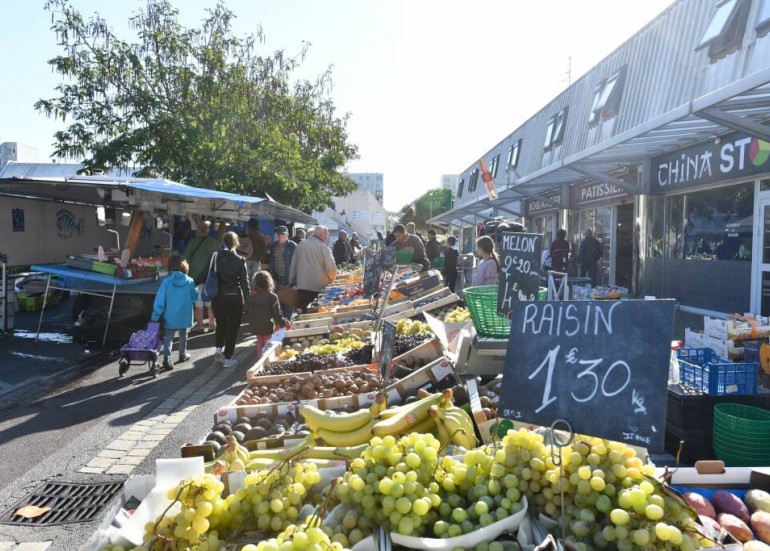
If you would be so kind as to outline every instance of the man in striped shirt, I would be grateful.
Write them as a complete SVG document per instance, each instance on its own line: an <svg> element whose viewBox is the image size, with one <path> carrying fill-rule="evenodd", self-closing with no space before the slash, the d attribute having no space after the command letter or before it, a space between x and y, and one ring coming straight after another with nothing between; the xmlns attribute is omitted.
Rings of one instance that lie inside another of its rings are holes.
<svg viewBox="0 0 770 551"><path fill-rule="evenodd" d="M290 240L288 236L288 228L284 225L275 227L276 239L272 245L269 254L271 271L277 286L289 286L289 277L292 259L297 248L297 244ZM289 321L293 312L292 306L281 303L282 316Z"/></svg>

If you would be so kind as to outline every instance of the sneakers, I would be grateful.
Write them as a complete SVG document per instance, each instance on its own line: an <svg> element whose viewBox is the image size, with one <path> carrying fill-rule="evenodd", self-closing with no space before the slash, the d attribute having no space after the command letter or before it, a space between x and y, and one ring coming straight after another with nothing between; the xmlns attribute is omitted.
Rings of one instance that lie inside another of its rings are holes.
<svg viewBox="0 0 770 551"><path fill-rule="evenodd" d="M169 358L164 358L163 363L163 368L166 370L172 370L174 369L174 365L172 362Z"/></svg>
<svg viewBox="0 0 770 551"><path fill-rule="evenodd" d="M229 359L225 359L223 365L224 368L231 368L236 367L238 363L235 359L231 358Z"/></svg>
<svg viewBox="0 0 770 551"><path fill-rule="evenodd" d="M179 356L178 363L182 363L187 361L191 359L191 354L187 353L183 353L185 354Z"/></svg>
<svg viewBox="0 0 770 551"><path fill-rule="evenodd" d="M221 348L217 348L215 349L214 360L215 364L217 364L222 365L225 361L223 350Z"/></svg>

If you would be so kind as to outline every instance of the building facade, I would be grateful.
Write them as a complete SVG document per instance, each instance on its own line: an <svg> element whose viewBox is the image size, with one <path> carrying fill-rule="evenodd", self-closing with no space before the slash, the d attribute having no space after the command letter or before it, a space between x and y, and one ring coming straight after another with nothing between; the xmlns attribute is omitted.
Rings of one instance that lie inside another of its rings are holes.
<svg viewBox="0 0 770 551"><path fill-rule="evenodd" d="M378 202L383 206L384 196L384 175L381 173L350 173L345 174L358 185L359 190L363 190L371 192Z"/></svg>
<svg viewBox="0 0 770 551"><path fill-rule="evenodd" d="M602 283L627 286L633 294L675 298L694 311L770 313L770 237L770 124L770 6L770 0L678 0L483 156L496 184L497 198L489 197L481 177L477 158L460 175L455 210L433 219L459 232L472 231L476 222L491 214L519 214L529 228L551 239L558 228L565 228L574 248L589 228L603 244Z"/></svg>
<svg viewBox="0 0 770 551"><path fill-rule="evenodd" d="M336 240L337 232L342 229L350 233L356 231L365 244L376 238L377 232L381 232L384 237L386 233L388 214L378 199L368 190L359 189L346 196L334 198L334 209L330 208L312 214L321 224L326 225L330 228L330 239Z"/></svg>
<svg viewBox="0 0 770 551"><path fill-rule="evenodd" d="M2 142L0 145L0 170L10 161L21 162L37 162L39 155L38 149L18 142Z"/></svg>

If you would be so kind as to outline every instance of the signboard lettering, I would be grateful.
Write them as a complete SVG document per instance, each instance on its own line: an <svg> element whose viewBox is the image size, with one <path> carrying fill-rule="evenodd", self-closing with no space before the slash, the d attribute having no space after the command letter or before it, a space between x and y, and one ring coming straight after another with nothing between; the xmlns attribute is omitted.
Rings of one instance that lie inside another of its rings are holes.
<svg viewBox="0 0 770 551"><path fill-rule="evenodd" d="M518 302L513 305L512 326L503 378L499 411L504 418L547 426L560 418L568 420L576 432L617 440L658 450L663 448L666 414L666 398L674 302L669 300L654 301L534 302Z"/></svg>
<svg viewBox="0 0 770 551"><path fill-rule="evenodd" d="M577 186L571 186L570 190L571 206L574 208L582 208L610 202L631 197L633 195L628 190L609 183L601 182L603 183L594 183Z"/></svg>
<svg viewBox="0 0 770 551"><path fill-rule="evenodd" d="M529 216L558 209L561 207L561 193L544 196L551 202L550 203L537 199L530 199L525 202L525 215Z"/></svg>
<svg viewBox="0 0 770 551"><path fill-rule="evenodd" d="M541 234L513 233L505 232L502 236L500 255L500 271L498 279L498 312L505 315L513 309L514 302L521 300L537 300L540 284L540 266L543 236Z"/></svg>
<svg viewBox="0 0 770 551"><path fill-rule="evenodd" d="M735 134L722 139L720 143L708 142L653 159L652 166L653 171L651 193L660 194L692 186L717 182L738 177L753 175L770 171L770 143L745 135Z"/></svg>

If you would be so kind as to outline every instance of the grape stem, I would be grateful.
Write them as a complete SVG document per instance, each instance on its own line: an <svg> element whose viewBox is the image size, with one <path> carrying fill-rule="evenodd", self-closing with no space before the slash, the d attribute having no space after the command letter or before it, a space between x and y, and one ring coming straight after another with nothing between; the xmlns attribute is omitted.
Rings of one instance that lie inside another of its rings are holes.
<svg viewBox="0 0 770 551"><path fill-rule="evenodd" d="M194 482L188 482L180 487L174 499L166 508L156 520L153 530L153 534L154 538L148 543L154 544L155 540L159 539L163 541L165 549L170 549L172 544L171 539L167 537L157 533L158 526L169 511L177 502L181 502L181 496L184 491L190 487L194 486Z"/></svg>

